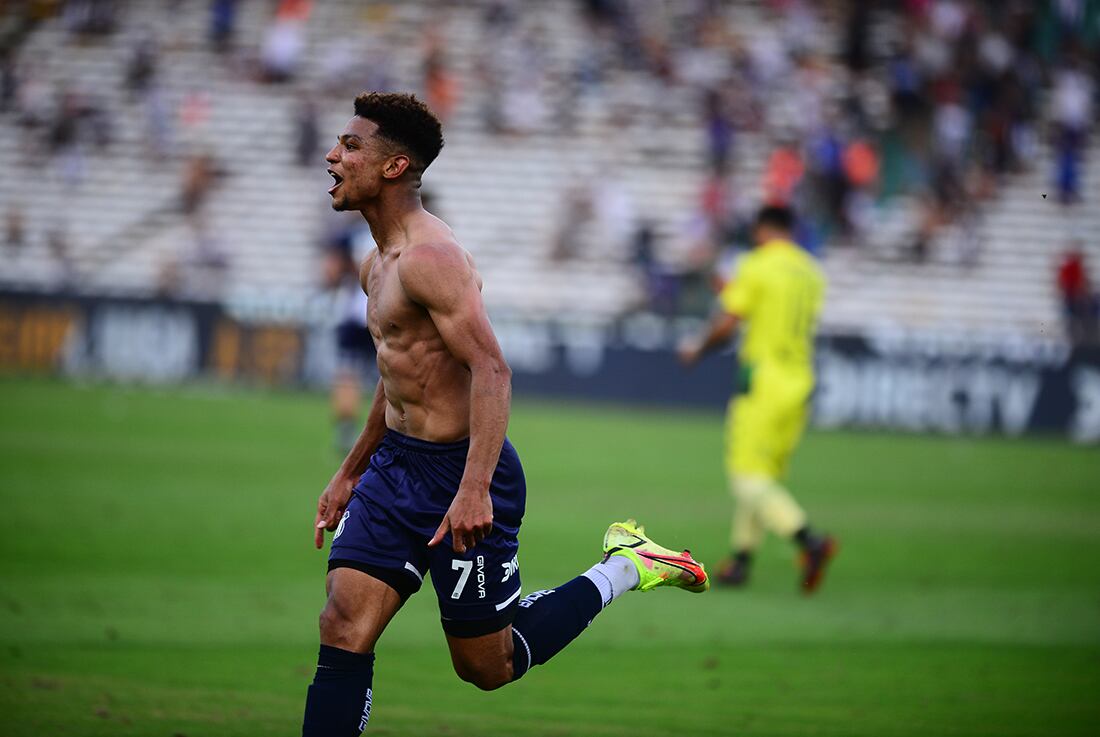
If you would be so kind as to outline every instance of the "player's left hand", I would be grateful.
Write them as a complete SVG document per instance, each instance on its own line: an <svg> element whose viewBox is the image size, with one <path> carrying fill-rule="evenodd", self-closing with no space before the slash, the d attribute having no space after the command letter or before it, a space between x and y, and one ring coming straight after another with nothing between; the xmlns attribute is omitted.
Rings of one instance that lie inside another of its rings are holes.
<svg viewBox="0 0 1100 737"><path fill-rule="evenodd" d="M428 546L433 547L441 542L448 531L452 532L452 546L455 553L463 554L474 547L492 532L493 509L490 494L471 491L460 488L456 494L449 509Z"/></svg>

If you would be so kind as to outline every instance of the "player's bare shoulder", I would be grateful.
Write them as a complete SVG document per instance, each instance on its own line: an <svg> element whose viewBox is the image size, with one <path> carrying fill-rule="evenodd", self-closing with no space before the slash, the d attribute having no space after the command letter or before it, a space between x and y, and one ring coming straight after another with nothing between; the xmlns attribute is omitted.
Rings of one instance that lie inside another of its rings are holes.
<svg viewBox="0 0 1100 737"><path fill-rule="evenodd" d="M459 244L450 228L433 216L429 216L433 222L427 222L415 232L410 244L402 251L398 267L401 281L412 300L424 304L430 304L461 291L463 287L472 283L479 291L483 282L476 270L472 256Z"/></svg>

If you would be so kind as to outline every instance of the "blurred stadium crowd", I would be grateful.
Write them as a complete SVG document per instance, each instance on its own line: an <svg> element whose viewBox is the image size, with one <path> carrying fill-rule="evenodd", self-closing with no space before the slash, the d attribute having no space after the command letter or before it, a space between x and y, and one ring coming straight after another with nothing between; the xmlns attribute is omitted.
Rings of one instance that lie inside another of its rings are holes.
<svg viewBox="0 0 1100 737"><path fill-rule="evenodd" d="M916 326L996 328L1041 332L1063 317L1074 340L1095 340L1099 214L1088 167L1100 52L1100 3L1093 0L915 0L880 2L586 0L533 3L504 0L401 2L41 0L0 5L0 196L4 221L0 281L7 286L237 300L301 299L318 284L320 250L369 246L362 222L326 212L321 153L350 111L350 96L363 89L415 89L444 120L449 145L427 179L434 205L480 261L491 308L548 315L567 311L608 318L641 309L668 315L700 314L746 240L745 223L760 202L793 204L802 216L800 241L823 258L834 286L824 318L826 325L860 326L879 318Z"/></svg>

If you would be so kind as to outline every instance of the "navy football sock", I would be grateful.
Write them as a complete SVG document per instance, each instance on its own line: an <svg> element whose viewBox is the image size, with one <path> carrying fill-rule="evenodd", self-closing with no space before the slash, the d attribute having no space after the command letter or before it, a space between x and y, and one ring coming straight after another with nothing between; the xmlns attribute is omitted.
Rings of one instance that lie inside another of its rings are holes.
<svg viewBox="0 0 1100 737"><path fill-rule="evenodd" d="M512 630L514 647L513 664L513 681L518 680L532 667L546 662L559 652L582 632L603 608L603 598L594 583L584 576L580 576L550 591L537 591L523 598L519 603L519 609L513 621Z"/></svg>
<svg viewBox="0 0 1100 737"><path fill-rule="evenodd" d="M374 653L361 654L321 644L318 659L318 664L314 680L308 689L302 733L303 737L358 737L365 727L370 715L372 700L372 685Z"/></svg>
<svg viewBox="0 0 1100 737"><path fill-rule="evenodd" d="M805 525L793 534L793 541L803 550L808 550L821 544L821 538L812 529L809 525Z"/></svg>

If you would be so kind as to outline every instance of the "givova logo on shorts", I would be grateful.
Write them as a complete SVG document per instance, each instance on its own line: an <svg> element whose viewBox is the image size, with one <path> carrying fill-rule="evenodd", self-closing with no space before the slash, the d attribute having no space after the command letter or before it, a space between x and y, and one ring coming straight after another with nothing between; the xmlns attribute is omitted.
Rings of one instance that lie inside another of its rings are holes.
<svg viewBox="0 0 1100 737"><path fill-rule="evenodd" d="M359 730L361 731L365 730L370 718L372 703L372 689L368 688L366 692L365 704L359 726Z"/></svg>

